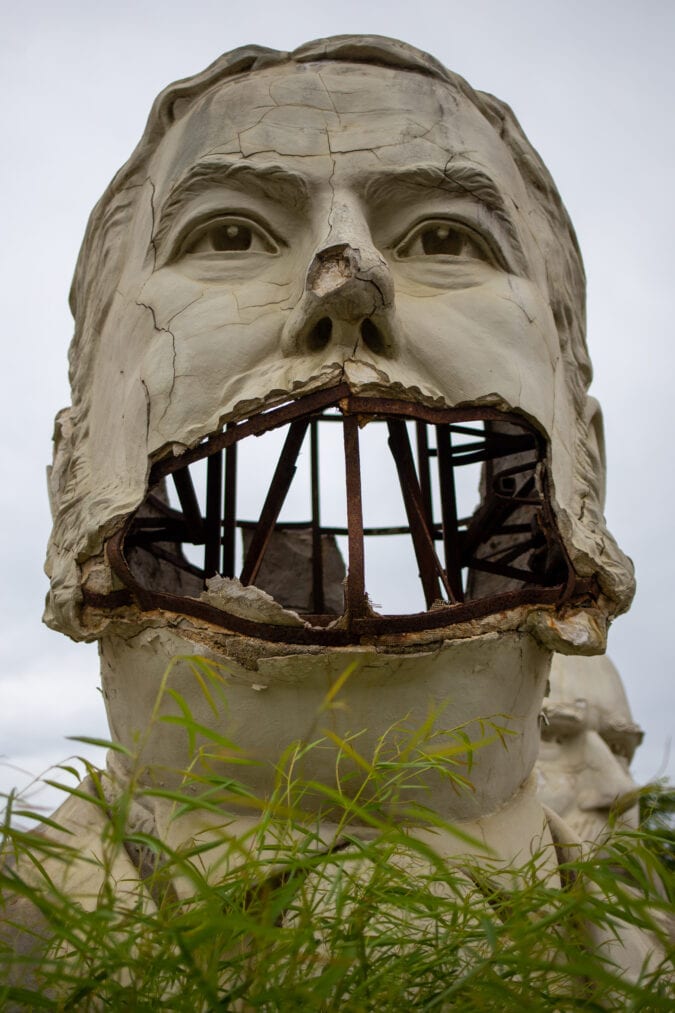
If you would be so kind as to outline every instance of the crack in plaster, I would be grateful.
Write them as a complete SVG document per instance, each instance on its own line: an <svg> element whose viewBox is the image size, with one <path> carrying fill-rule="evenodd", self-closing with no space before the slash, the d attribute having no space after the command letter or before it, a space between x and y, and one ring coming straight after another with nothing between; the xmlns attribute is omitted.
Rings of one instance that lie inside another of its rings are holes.
<svg viewBox="0 0 675 1013"><path fill-rule="evenodd" d="M199 295L189 302L183 307L175 312L167 322L167 329L171 334L170 328L174 320L189 308L196 303L202 299L204 295L204 291L201 291Z"/></svg>
<svg viewBox="0 0 675 1013"><path fill-rule="evenodd" d="M276 300L267 299L264 303L256 304L247 304L243 310L263 309L267 307L276 306L280 305L288 301L289 297L286 295L281 298ZM241 316L241 310L238 304L238 308Z"/></svg>
<svg viewBox="0 0 675 1013"><path fill-rule="evenodd" d="M169 408L175 387L176 379L176 342L174 333L167 327L162 327L158 324L154 308L153 306L136 299L136 305L149 311L152 318L154 330L160 333L166 333L171 337L172 345L172 380L170 389L167 398L167 403L158 421L158 424L162 422ZM149 417L147 427L146 438L149 433ZM173 320L182 310L181 310L170 319ZM145 382L141 381L145 387Z"/></svg>
<svg viewBox="0 0 675 1013"><path fill-rule="evenodd" d="M146 444L149 438L150 424L151 403L150 394L145 380L141 376L141 383L144 389L146 404Z"/></svg>
<svg viewBox="0 0 675 1013"><path fill-rule="evenodd" d="M155 207L156 188L152 179L148 176L146 180L150 187L150 198L151 226L150 243L153 255L153 271L155 271L157 266L158 253L155 235L156 226Z"/></svg>
<svg viewBox="0 0 675 1013"><path fill-rule="evenodd" d="M326 133L326 139L330 156L332 160L332 167L330 175L327 181L331 192L331 198L330 207L328 215L328 232L324 242L327 242L333 229L333 218L336 192L334 182L334 178L337 166L335 155L331 145L330 132L327 128ZM332 94L326 85L319 71L317 75L338 119L339 124L341 125L341 117L335 105Z"/></svg>
<svg viewBox="0 0 675 1013"><path fill-rule="evenodd" d="M525 317L529 325L533 325L537 321L537 316L531 317L519 299L515 297L515 292L513 298L499 294L498 298L509 303L513 303L522 313ZM508 280L509 287L513 293L512 279L509 275Z"/></svg>

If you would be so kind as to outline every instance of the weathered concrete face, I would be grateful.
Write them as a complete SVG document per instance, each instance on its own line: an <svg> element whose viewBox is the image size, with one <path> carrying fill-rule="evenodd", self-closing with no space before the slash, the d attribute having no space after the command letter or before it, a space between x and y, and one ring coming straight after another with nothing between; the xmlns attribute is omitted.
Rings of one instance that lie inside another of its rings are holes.
<svg viewBox="0 0 675 1013"><path fill-rule="evenodd" d="M72 359L76 406L59 421L51 491L57 519L48 564L54 587L47 620L76 636L100 636L109 616L79 609L82 584L96 594L116 587L100 548L145 497L150 463L199 442L222 426L290 398L346 381L352 391L434 406L491 406L516 413L542 435L548 447L551 505L576 575L600 582L581 608L522 614L529 628L558 649L588 652L603 649L606 616L626 606L631 594L630 567L602 526L602 441L596 404L579 395L587 368L570 349L570 310L564 311L551 264L559 260L561 239L541 205L540 194L524 176L523 141L513 142L514 124L488 114L466 95L471 89L420 73L357 63L311 61L287 62L217 83L188 99L158 142L146 143L147 156L94 216L92 230L109 230L101 275L114 260L121 270L113 286L87 286L79 353ZM584 300L578 283L570 283L570 299ZM95 317L96 325L84 349L84 333ZM467 636L459 627L445 635Z"/></svg>
<svg viewBox="0 0 675 1013"><path fill-rule="evenodd" d="M583 841L600 841L610 832L610 823L620 826L636 828L638 824L637 787L629 769L635 750L642 740L643 733L633 719L620 675L608 657L580 658L555 656L551 670L549 693L543 704L542 740L537 765L539 798L569 824Z"/></svg>

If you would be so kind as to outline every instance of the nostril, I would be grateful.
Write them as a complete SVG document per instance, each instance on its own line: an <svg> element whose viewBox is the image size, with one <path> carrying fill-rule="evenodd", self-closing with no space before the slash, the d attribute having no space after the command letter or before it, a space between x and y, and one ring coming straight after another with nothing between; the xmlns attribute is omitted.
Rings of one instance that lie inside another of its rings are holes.
<svg viewBox="0 0 675 1013"><path fill-rule="evenodd" d="M332 332L332 323L331 319L327 317L323 317L314 326L308 337L308 345L311 350L320 350L326 347L330 340Z"/></svg>
<svg viewBox="0 0 675 1013"><path fill-rule="evenodd" d="M377 353L382 353L385 349L385 340L380 330L373 322L370 318L365 318L362 322L360 327L362 340L370 350Z"/></svg>

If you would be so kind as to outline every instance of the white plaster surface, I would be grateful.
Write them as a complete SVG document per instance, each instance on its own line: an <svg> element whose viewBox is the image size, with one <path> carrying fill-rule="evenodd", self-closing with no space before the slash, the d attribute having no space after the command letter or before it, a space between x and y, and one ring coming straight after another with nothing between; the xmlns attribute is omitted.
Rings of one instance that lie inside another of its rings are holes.
<svg viewBox="0 0 675 1013"><path fill-rule="evenodd" d="M543 706L542 739L537 766L539 796L544 803L560 815L583 841L601 841L609 833L611 826L634 828L638 826L637 785L631 774L630 765L643 733L634 720L619 672L607 656L574 657L554 655L550 676L550 687Z"/></svg>

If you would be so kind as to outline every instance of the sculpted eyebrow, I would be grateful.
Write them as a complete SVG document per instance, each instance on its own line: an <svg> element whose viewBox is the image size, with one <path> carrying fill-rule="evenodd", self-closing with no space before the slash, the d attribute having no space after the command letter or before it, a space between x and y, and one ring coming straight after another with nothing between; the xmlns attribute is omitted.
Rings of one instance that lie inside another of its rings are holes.
<svg viewBox="0 0 675 1013"><path fill-rule="evenodd" d="M262 196L290 208L300 210L308 200L308 187L303 177L275 164L262 166L240 161L231 162L204 160L193 165L172 188L162 206L159 217L159 226L155 235L155 241L160 241L179 211L193 198L212 188L220 186L231 187Z"/></svg>
<svg viewBox="0 0 675 1013"><path fill-rule="evenodd" d="M616 739L627 739L632 740L636 738L641 742L644 736L644 732L637 723L619 720L604 722L599 729L600 734Z"/></svg>
<svg viewBox="0 0 675 1013"><path fill-rule="evenodd" d="M400 198L403 191L408 191L408 196L437 191L441 191L451 197L470 197L484 206L500 224L511 244L517 257L519 269L525 270L526 262L520 238L499 188L491 177L473 164L450 160L443 169L435 165L419 165L407 168L390 170L369 179L365 185L365 196L375 204Z"/></svg>

